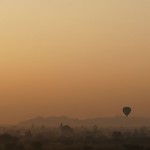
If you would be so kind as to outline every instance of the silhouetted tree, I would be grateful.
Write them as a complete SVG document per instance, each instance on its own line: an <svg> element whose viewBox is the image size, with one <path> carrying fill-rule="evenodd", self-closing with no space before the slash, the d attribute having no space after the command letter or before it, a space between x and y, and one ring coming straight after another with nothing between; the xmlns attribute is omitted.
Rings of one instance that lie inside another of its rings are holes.
<svg viewBox="0 0 150 150"><path fill-rule="evenodd" d="M119 131L115 131L112 133L112 137L115 139L121 139L123 137L121 132Z"/></svg>
<svg viewBox="0 0 150 150"><path fill-rule="evenodd" d="M124 145L125 150L143 150L144 148L144 146L140 145L136 144L138 145L129 144L125 144L127 145Z"/></svg>
<svg viewBox="0 0 150 150"><path fill-rule="evenodd" d="M32 141L32 146L33 150L42 150L42 143L39 141L34 141L33 143Z"/></svg>

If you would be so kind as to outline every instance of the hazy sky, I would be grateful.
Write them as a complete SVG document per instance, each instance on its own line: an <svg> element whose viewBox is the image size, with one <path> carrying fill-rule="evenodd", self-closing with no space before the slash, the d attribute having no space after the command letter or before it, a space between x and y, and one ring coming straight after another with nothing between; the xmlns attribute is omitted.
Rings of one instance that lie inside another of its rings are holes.
<svg viewBox="0 0 150 150"><path fill-rule="evenodd" d="M0 123L14 123L26 119L41 115L45 116L56 115L67 115L71 117L86 118L105 116L112 116L121 115L121 107L128 105L133 107L133 111L132 116L143 116L150 117L150 37L150 0L1 0L0 3L0 103Z"/></svg>

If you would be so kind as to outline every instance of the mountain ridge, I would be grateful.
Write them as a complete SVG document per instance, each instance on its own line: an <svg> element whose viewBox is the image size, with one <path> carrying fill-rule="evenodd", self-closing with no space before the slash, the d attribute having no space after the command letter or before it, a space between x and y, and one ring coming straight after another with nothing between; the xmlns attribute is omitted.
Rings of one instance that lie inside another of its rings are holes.
<svg viewBox="0 0 150 150"><path fill-rule="evenodd" d="M30 126L34 125L39 126L45 125L43 126L58 126L62 123L63 124L67 124L71 126L90 126L97 125L103 127L119 127L123 126L136 127L141 127L145 126L150 127L150 118L142 117L129 117L127 118L122 116L108 117L101 117L85 119L72 118L65 116L54 116L44 117L40 116L32 119L26 120L19 123L18 126Z"/></svg>

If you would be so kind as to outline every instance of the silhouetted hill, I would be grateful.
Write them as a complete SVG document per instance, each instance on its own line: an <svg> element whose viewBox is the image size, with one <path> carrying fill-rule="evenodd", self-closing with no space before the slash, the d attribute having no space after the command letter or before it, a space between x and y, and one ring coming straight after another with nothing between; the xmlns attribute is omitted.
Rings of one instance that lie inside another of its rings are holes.
<svg viewBox="0 0 150 150"><path fill-rule="evenodd" d="M30 126L35 125L40 126L44 125L45 126L58 126L62 123L63 124L67 124L73 126L90 126L97 125L103 127L137 127L141 127L145 126L149 127L150 125L150 120L149 118L135 117L128 118L122 117L103 118L86 119L82 120L71 118L64 116L52 116L50 117L45 117L47 118L41 117L39 117L24 121L18 124L18 125L23 126Z"/></svg>

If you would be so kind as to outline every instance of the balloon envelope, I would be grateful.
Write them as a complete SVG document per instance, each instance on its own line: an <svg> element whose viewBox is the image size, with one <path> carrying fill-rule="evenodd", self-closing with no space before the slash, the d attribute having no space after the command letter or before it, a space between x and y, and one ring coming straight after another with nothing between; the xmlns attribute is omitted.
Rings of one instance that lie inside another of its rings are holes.
<svg viewBox="0 0 150 150"><path fill-rule="evenodd" d="M126 116L127 118L128 116L131 112L131 107L124 107L123 110L123 112Z"/></svg>

